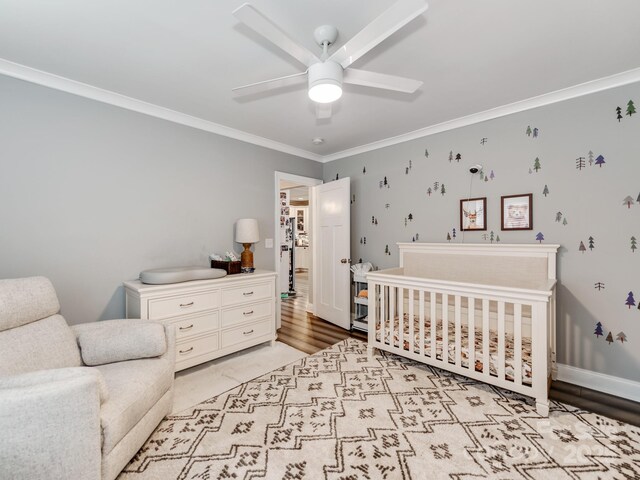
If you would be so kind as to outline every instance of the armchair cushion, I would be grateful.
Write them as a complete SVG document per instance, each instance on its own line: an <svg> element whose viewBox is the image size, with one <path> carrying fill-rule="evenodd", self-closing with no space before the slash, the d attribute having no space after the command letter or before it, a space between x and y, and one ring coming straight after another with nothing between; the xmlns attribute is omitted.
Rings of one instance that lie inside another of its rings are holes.
<svg viewBox="0 0 640 480"><path fill-rule="evenodd" d="M110 320L101 322L77 325L72 327L76 335L84 365L93 366L129 360L157 357L163 355L167 349L167 342L164 325L157 322L137 320Z"/></svg>
<svg viewBox="0 0 640 480"><path fill-rule="evenodd" d="M82 363L74 334L61 315L54 315L47 318L15 328L0 332L0 376L20 374L38 370L71 367L81 367Z"/></svg>
<svg viewBox="0 0 640 480"><path fill-rule="evenodd" d="M0 331L6 330L21 326L56 314L61 310L54 287L46 277L30 277L25 278L0 280Z"/></svg>
<svg viewBox="0 0 640 480"><path fill-rule="evenodd" d="M4 377L0 377L0 389L15 389L32 387L49 384L55 389L55 382L64 382L78 378L86 377L93 380L96 384L99 391L100 401L102 403L108 399L108 392L106 383L100 371L94 368L84 367L72 367L67 368L40 370L23 374Z"/></svg>

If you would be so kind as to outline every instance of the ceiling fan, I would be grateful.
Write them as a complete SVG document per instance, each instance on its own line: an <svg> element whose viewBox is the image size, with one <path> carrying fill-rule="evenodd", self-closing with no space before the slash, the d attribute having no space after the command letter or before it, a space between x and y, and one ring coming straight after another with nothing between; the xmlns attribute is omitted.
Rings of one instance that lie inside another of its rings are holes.
<svg viewBox="0 0 640 480"><path fill-rule="evenodd" d="M398 30L427 10L428 6L425 0L399 0L332 54L328 55L328 48L337 40L338 32L336 27L329 25L319 26L314 33L315 40L323 50L320 58L296 42L282 29L247 2L232 12L235 17L307 67L306 71L291 75L259 82L234 88L233 92L238 96L259 93L301 83L308 82L308 97L316 103L316 118L329 118L331 114L331 103L341 97L343 83L408 93L413 93L422 85L422 81L351 68L350 65Z"/></svg>

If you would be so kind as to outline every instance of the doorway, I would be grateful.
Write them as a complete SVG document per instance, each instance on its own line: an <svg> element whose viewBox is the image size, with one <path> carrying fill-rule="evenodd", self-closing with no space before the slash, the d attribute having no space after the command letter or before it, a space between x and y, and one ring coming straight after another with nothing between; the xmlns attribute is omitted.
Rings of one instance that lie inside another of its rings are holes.
<svg viewBox="0 0 640 480"><path fill-rule="evenodd" d="M290 174L283 172L276 172L275 180L276 200L275 243L275 268L278 273L277 288L279 294L277 312L277 328L281 328L282 310L282 301L295 301L297 307L313 313L313 294L312 290L313 280L312 272L313 266L313 243L311 239L312 224L310 187L322 184L322 180Z"/></svg>

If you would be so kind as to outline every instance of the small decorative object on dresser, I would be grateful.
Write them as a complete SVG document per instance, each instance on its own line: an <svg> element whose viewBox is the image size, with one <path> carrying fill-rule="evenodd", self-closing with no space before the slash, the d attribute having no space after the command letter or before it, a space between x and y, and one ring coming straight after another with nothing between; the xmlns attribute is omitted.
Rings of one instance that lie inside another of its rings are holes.
<svg viewBox="0 0 640 480"><path fill-rule="evenodd" d="M227 276L223 278L162 285L145 285L138 280L125 282L127 318L153 319L176 326L176 372L266 341L274 342L276 337L275 324L275 307L276 303L275 272L256 270L253 274Z"/></svg>
<svg viewBox="0 0 640 480"><path fill-rule="evenodd" d="M239 219L236 224L236 228L235 241L242 244L244 248L244 250L241 255L241 265L242 273L250 273L254 271L253 260L253 252L250 250L251 244L255 243L259 241L259 231L257 219Z"/></svg>

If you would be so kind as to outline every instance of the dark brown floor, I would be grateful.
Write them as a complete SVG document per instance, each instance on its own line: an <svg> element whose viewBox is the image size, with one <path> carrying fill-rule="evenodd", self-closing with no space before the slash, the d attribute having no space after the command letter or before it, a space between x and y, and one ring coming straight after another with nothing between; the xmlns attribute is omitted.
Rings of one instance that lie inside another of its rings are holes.
<svg viewBox="0 0 640 480"><path fill-rule="evenodd" d="M367 342L367 337L365 333L356 331L349 332L322 319L306 312L307 300L307 283L303 281L297 284L297 296L282 300L282 326L278 331L278 340L308 354L312 354L324 349L346 338L352 337ZM558 381L552 383L549 398L640 427L640 404L632 401Z"/></svg>

